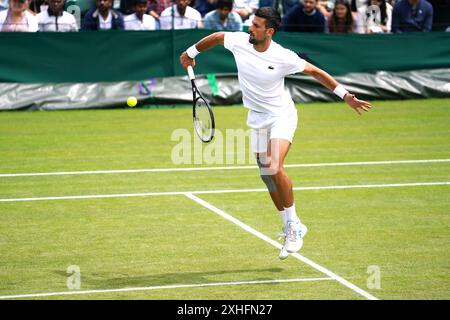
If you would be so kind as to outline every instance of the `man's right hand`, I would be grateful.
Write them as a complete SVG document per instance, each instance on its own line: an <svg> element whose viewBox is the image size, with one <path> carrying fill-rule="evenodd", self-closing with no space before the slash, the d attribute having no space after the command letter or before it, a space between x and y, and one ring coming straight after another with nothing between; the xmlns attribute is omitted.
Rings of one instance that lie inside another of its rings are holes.
<svg viewBox="0 0 450 320"><path fill-rule="evenodd" d="M183 67L183 68L187 69L188 66L190 66L194 67L195 65L195 59L191 59L187 54L186 51L182 53L180 57L180 63Z"/></svg>

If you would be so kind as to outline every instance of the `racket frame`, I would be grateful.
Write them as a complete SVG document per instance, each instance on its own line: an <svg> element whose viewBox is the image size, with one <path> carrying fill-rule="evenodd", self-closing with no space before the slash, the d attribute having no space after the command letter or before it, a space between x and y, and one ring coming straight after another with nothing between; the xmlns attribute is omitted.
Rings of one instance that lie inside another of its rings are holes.
<svg viewBox="0 0 450 320"><path fill-rule="evenodd" d="M194 129L197 135L202 142L207 143L213 140L215 132L215 121L213 112L208 100L204 98L202 94L197 87L195 81L195 75L192 66L188 66L187 70L189 78L191 82L193 95L193 119ZM211 122L211 134L209 138L205 139L199 132L195 123L196 119L196 105L198 100L203 100L208 110Z"/></svg>

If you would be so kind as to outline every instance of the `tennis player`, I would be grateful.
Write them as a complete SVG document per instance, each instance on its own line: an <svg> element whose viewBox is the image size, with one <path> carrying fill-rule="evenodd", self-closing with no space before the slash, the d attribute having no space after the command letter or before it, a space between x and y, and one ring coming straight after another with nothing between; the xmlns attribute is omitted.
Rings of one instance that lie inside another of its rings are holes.
<svg viewBox="0 0 450 320"><path fill-rule="evenodd" d="M369 103L358 99L350 93L329 74L302 59L294 52L284 48L271 39L279 27L281 21L279 13L271 7L262 7L257 10L248 33L240 32L216 32L202 39L180 55L180 63L184 68L195 65L195 57L200 53L220 44L233 53L236 62L244 106L249 109L247 123L250 128L251 144L259 166L261 177L267 187L273 202L280 213L283 224L283 231L284 245L279 255L279 259L286 259L290 253L299 251L303 244L303 238L307 231L306 225L302 224L296 212L291 181L283 167L284 161L292 142L298 121L297 112L293 101L289 93L284 87L284 79L286 75L302 72L312 76L324 86L335 93L360 115L362 111L368 112L371 107Z"/></svg>

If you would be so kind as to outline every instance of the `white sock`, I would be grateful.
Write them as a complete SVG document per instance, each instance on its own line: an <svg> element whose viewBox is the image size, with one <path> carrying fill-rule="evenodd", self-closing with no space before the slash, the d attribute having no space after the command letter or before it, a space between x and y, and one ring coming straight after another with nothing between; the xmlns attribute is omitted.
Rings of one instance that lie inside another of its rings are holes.
<svg viewBox="0 0 450 320"><path fill-rule="evenodd" d="M300 224L300 220L296 213L295 205L294 203L291 207L287 208L285 208L286 216L286 217L288 221L299 222Z"/></svg>
<svg viewBox="0 0 450 320"><path fill-rule="evenodd" d="M286 212L284 209L283 211L279 211L281 219L283 223L283 227L285 226L287 222L287 217Z"/></svg>

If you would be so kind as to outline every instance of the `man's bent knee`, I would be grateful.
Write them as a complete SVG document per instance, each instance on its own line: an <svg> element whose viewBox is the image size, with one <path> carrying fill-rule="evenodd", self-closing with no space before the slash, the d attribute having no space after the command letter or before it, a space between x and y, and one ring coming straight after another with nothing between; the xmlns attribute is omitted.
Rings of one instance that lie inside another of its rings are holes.
<svg viewBox="0 0 450 320"><path fill-rule="evenodd" d="M287 175L283 168L279 168L276 173L272 175L272 180L276 183L280 182L287 178Z"/></svg>
<svg viewBox="0 0 450 320"><path fill-rule="evenodd" d="M258 160L258 165L260 169L261 175L278 175L282 170L279 163L269 158L267 162L266 163L262 163L259 161Z"/></svg>

